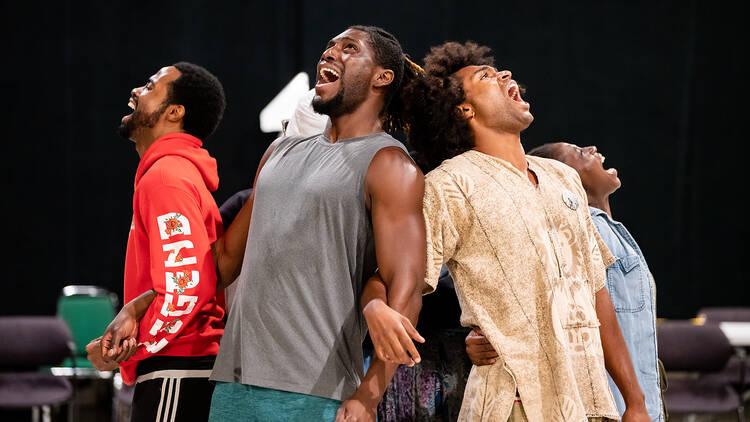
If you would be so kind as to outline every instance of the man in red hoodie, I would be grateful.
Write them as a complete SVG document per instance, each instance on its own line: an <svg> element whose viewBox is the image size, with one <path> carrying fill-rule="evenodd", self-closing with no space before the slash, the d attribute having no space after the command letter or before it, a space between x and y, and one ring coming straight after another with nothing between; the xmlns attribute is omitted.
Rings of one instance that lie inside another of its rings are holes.
<svg viewBox="0 0 750 422"><path fill-rule="evenodd" d="M127 304L111 324L104 336L88 345L89 357L99 369L113 369L113 362L119 362L123 380L128 384L136 383L131 420L198 420L207 419L213 387L208 380L223 332L224 296L217 297L215 267L210 245L222 234L222 223L218 208L210 192L218 188L217 163L202 146L202 140L212 134L221 119L225 106L224 90L218 79L202 67L184 61L162 68L141 87L132 90L129 105L135 111L123 117L119 130L120 135L133 141L140 160L135 179L133 214L126 255L124 285L124 300ZM113 333L130 332L124 341ZM135 316L138 324L125 316ZM115 353L113 348L124 352Z"/></svg>

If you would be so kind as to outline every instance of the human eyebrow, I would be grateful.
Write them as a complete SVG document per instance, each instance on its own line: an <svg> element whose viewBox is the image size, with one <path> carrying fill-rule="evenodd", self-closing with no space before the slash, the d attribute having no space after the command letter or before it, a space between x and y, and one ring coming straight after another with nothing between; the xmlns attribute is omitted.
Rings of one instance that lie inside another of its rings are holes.
<svg viewBox="0 0 750 422"><path fill-rule="evenodd" d="M493 69L489 66L485 65L486 66L483 66L478 69L473 73L472 77L477 74L483 71L490 69Z"/></svg>
<svg viewBox="0 0 750 422"><path fill-rule="evenodd" d="M352 38L346 37L342 37L340 40L343 42L341 43L347 42L347 41L354 44L355 46L359 46L359 41Z"/></svg>

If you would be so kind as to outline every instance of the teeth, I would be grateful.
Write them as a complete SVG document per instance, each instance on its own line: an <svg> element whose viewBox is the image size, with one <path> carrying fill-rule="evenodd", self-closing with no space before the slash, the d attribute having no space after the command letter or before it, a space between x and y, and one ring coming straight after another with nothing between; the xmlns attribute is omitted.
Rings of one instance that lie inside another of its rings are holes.
<svg viewBox="0 0 750 422"><path fill-rule="evenodd" d="M518 101L516 100L520 99L520 92L517 85L512 85L509 90L509 95L512 99Z"/></svg>
<svg viewBox="0 0 750 422"><path fill-rule="evenodd" d="M321 69L320 74L321 78L326 82L330 82L330 77L326 74L329 73L333 75L338 79L340 77L339 73L332 69L328 68L325 68Z"/></svg>
<svg viewBox="0 0 750 422"><path fill-rule="evenodd" d="M135 104L131 98L128 103L128 105L131 109L135 110Z"/></svg>

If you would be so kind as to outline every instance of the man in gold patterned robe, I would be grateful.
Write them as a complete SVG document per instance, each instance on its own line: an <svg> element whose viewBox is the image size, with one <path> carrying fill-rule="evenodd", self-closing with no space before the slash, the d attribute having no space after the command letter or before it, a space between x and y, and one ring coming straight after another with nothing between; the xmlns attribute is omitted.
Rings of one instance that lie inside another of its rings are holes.
<svg viewBox="0 0 750 422"><path fill-rule="evenodd" d="M434 48L425 59L425 75L406 89L409 96L410 138L426 176L424 212L427 229L426 291L434 288L442 263L447 265L454 280L462 311L461 324L481 329L498 354L493 365L473 367L466 388L459 420L484 421L576 421L620 419L607 382L605 366L624 395L627 406L623 421L649 421L641 392L605 286L605 268L614 260L593 225L588 212L586 195L576 171L558 162L525 155L520 135L533 121L529 104L521 98L522 90L508 71L495 69L488 48L472 44L447 43Z"/></svg>

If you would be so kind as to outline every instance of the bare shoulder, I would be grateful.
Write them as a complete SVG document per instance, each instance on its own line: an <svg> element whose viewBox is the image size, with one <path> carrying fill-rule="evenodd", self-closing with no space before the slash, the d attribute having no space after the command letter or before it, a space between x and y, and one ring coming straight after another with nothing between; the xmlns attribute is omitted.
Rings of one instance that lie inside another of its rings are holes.
<svg viewBox="0 0 750 422"><path fill-rule="evenodd" d="M366 206L369 210L373 203L382 204L401 205L412 204L419 209L424 193L424 177L421 171L405 151L396 146L380 148L371 161L365 177Z"/></svg>
<svg viewBox="0 0 750 422"><path fill-rule="evenodd" d="M402 149L396 146L389 146L381 149L373 156L368 169L366 178L369 184L393 183L402 184L419 183L424 184L424 177L421 171L408 154Z"/></svg>

